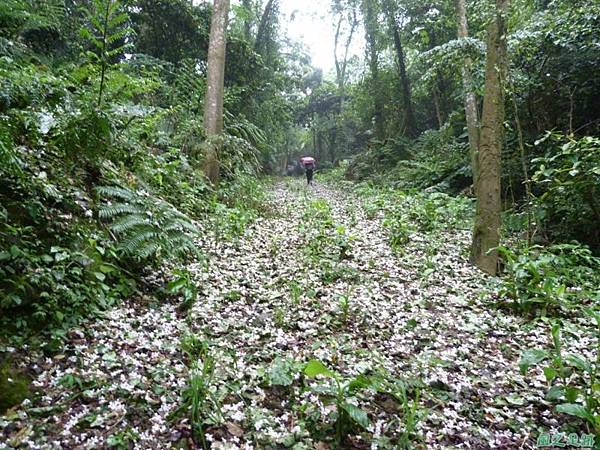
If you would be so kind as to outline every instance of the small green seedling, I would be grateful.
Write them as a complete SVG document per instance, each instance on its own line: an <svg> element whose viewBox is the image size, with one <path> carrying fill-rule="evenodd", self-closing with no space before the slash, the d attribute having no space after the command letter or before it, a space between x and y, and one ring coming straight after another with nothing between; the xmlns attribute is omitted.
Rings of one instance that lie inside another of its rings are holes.
<svg viewBox="0 0 600 450"><path fill-rule="evenodd" d="M369 377L362 375L352 378L344 378L339 374L329 369L321 362L317 360L311 360L306 365L304 369L305 376L309 378L315 378L319 376L326 378L332 381L328 387L324 394L333 398L336 406L337 416L335 423L335 439L337 446L341 443L344 436L346 436L354 423L366 430L370 424L367 412L357 406L358 400L356 396L360 391L375 387L374 383ZM319 391L321 395L324 393Z"/></svg>

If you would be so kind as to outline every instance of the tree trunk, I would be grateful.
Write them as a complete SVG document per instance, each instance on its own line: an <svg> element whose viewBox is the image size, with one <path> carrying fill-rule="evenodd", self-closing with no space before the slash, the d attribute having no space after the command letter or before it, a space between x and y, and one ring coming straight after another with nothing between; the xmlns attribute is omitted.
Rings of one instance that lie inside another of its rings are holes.
<svg viewBox="0 0 600 450"><path fill-rule="evenodd" d="M204 109L204 126L207 139L207 145L204 171L206 176L212 184L217 184L220 178L219 163L219 139L215 138L222 134L223 128L223 102L226 36L230 0L214 0L209 43L207 77L207 86Z"/></svg>
<svg viewBox="0 0 600 450"><path fill-rule="evenodd" d="M380 85L377 36L376 35L378 27L376 13L374 9L373 0L363 0L364 16L368 58L372 81L373 105L374 109L373 114L375 121L375 134L378 140L383 140L385 131L383 111L383 103L381 95L381 87Z"/></svg>
<svg viewBox="0 0 600 450"><path fill-rule="evenodd" d="M336 115L335 120L337 129L341 130L340 140L335 140L335 145L346 146L346 140L342 129L343 123L343 115L345 104L346 75L348 60L348 54L358 22L356 10L353 6L351 11L348 15L348 21L350 29L345 43L343 56L341 60L337 52L341 35L341 30L344 19L344 10L340 11L334 41L334 59L336 71L336 79L338 87L339 105L339 114ZM333 155L337 148L333 148L331 153ZM332 163L335 158L332 156Z"/></svg>
<svg viewBox="0 0 600 450"><path fill-rule="evenodd" d="M393 6L389 0L386 3L386 16L387 14L390 30L392 31L398 64L399 74L402 90L402 94L406 119L406 128L408 135L413 137L417 135L416 122L412 103L410 81L407 75L406 70L405 56L398 26L394 12Z"/></svg>
<svg viewBox="0 0 600 450"><path fill-rule="evenodd" d="M436 83L433 87L432 91L432 95L434 104L435 111L438 127L439 128L441 129L444 124L440 103L440 99L439 90L438 86L436 81Z"/></svg>
<svg viewBox="0 0 600 450"><path fill-rule="evenodd" d="M252 5L251 0L242 0L242 5L245 10L245 13L249 15L249 16L244 19L244 36L247 41L250 42L252 36L251 35L252 20L250 16L252 12Z"/></svg>
<svg viewBox="0 0 600 450"><path fill-rule="evenodd" d="M485 89L479 155L479 174L476 187L477 201L475 222L471 252L471 260L475 265L488 274L495 275L498 271L498 253L496 249L499 245L501 222L501 152L503 143L504 101L504 82L507 70L507 51L505 21L509 8L509 0L496 0L496 17L489 26L485 80Z"/></svg>
<svg viewBox="0 0 600 450"><path fill-rule="evenodd" d="M471 72L472 68L472 61L470 57L465 57L462 69L462 74L465 97L465 109L471 161L473 181L473 186L476 187L479 172L478 163L479 139L479 121L476 95L473 89L473 81ZM458 38L461 39L468 37L468 30L465 0L457 0L458 24Z"/></svg>
<svg viewBox="0 0 600 450"><path fill-rule="evenodd" d="M266 56L268 52L268 40L271 38L267 34L267 27L269 23L270 18L274 10L277 5L276 0L268 0L262 15L257 32L257 35L254 48L256 53L262 56Z"/></svg>
<svg viewBox="0 0 600 450"><path fill-rule="evenodd" d="M358 22L355 9L353 9L349 18L350 30L345 43L343 59L340 61L337 52L343 20L343 12L341 12L336 30L334 44L334 59L336 71L336 76L338 87L338 93L340 97L340 113L343 113L345 98L345 87L348 58L349 49L351 45L354 33L358 24Z"/></svg>

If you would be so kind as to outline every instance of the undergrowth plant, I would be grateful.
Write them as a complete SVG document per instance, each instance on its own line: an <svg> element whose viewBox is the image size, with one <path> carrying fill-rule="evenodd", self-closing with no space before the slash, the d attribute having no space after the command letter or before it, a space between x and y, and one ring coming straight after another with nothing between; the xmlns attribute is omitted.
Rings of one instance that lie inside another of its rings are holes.
<svg viewBox="0 0 600 450"><path fill-rule="evenodd" d="M173 295L181 295L182 301L180 308L183 310L188 310L192 308L197 299L198 293L198 289L193 279L190 271L186 269L174 269L172 280L167 285L167 291Z"/></svg>
<svg viewBox="0 0 600 450"><path fill-rule="evenodd" d="M544 376L548 384L546 400L556 404L556 411L562 413L582 419L586 422L589 430L593 432L596 436L600 436L600 348L596 348L595 357L589 359L582 355L565 352L564 346L561 334L561 327L559 323L554 323L551 328L552 346L551 350L541 349L529 349L522 353L519 365L522 374L526 375L530 367L542 366ZM596 338L600 343L600 314L592 309L586 309L585 313L595 324Z"/></svg>
<svg viewBox="0 0 600 450"><path fill-rule="evenodd" d="M505 266L505 275L500 284L499 295L510 299L508 306L521 312L545 315L563 313L569 310L587 305L600 299L600 258L594 256L588 248L576 243L551 245L547 247L533 246L515 250L503 246L498 249Z"/></svg>
<svg viewBox="0 0 600 450"><path fill-rule="evenodd" d="M404 381L384 376L379 377L378 391L390 396L397 402L400 412L398 421L401 426L401 431L396 447L398 450L405 449L407 450L415 448L414 443L424 440L417 430L418 424L426 418L427 410L422 408L419 404L421 397L421 383L408 383Z"/></svg>
<svg viewBox="0 0 600 450"><path fill-rule="evenodd" d="M97 107L101 107L103 100L107 75L110 68L132 45L125 39L132 31L127 25L129 17L123 6L119 0L92 0L87 8L83 8L86 16L87 26L81 28L80 34L92 45L93 50L86 53L90 61L98 66L100 79L97 98Z"/></svg>
<svg viewBox="0 0 600 450"><path fill-rule="evenodd" d="M330 384L308 387L318 395L323 403L331 402L335 405L334 426L334 443L340 448L346 436L358 427L365 430L369 428L371 422L367 411L359 406L359 400L371 409L378 405L372 400L374 395L384 395L394 400L399 410L398 421L401 431L396 445L398 449L413 449L415 443L423 440L417 429L418 423L423 420L428 412L419 405L422 383L416 380L408 382L394 378L389 373L380 371L368 376L363 374L346 377L329 369L320 360L311 360L304 367L303 373L308 378L324 377Z"/></svg>
<svg viewBox="0 0 600 450"><path fill-rule="evenodd" d="M188 413L191 423L193 440L205 449L210 448L205 433L206 426L218 424L224 420L221 408L221 400L218 394L215 372L216 361L208 343L193 335L186 335L182 340L181 347L187 358L189 367L189 374L187 386L183 389L181 404L170 416L171 421L183 413Z"/></svg>
<svg viewBox="0 0 600 450"><path fill-rule="evenodd" d="M198 233L196 225L184 214L179 211L172 205L144 191L132 191L128 189L119 187L98 187L97 192L106 200L99 211L99 218L110 222L110 230L119 237L120 248L129 256L136 260L143 261L152 259L156 261L162 258L180 258L192 255L198 255L198 251L193 239Z"/></svg>
<svg viewBox="0 0 600 450"><path fill-rule="evenodd" d="M361 391L370 390L374 390L374 383L369 377L362 375L356 377L346 378L335 372L327 368L321 361L315 360L311 360L306 365L304 369L304 375L308 378L315 378L320 376L330 380L330 384L326 386L326 390L319 392L323 401L327 401L329 397L334 403L336 408L334 421L335 435L335 444L340 445L344 437L350 432L355 424L366 430L370 424L370 420L366 411L357 406L358 400L358 396Z"/></svg>
<svg viewBox="0 0 600 450"><path fill-rule="evenodd" d="M343 225L336 224L332 214L331 208L325 200L320 199L309 202L303 214L299 227L304 236L305 241L303 248L306 254L313 262L323 266L325 259L334 265L351 257L352 245L354 238Z"/></svg>

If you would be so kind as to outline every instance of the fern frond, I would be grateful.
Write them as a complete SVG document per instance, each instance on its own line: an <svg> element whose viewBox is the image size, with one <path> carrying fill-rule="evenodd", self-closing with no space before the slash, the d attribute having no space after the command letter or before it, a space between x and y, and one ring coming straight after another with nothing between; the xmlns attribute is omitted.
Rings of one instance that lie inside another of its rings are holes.
<svg viewBox="0 0 600 450"><path fill-rule="evenodd" d="M129 214L122 217L116 220L112 223L111 228L114 232L120 234L125 233L137 227L144 226L148 226L148 217L144 215L138 214Z"/></svg>
<svg viewBox="0 0 600 450"><path fill-rule="evenodd" d="M156 241L159 234L153 229L150 227L145 229L145 231L139 230L132 234L122 243L122 247L125 252L135 257L137 250L149 242Z"/></svg>
<svg viewBox="0 0 600 450"><path fill-rule="evenodd" d="M108 205L102 207L99 211L99 219L112 219L119 215L126 214L134 214L136 215L144 213L142 209L135 205L123 203Z"/></svg>
<svg viewBox="0 0 600 450"><path fill-rule="evenodd" d="M100 186L96 188L97 193L106 197L116 197L128 201L132 201L136 199L136 194L130 190L119 187L111 186Z"/></svg>
<svg viewBox="0 0 600 450"><path fill-rule="evenodd" d="M155 242L147 242L147 243L142 246L142 247L138 249L137 254L136 256L140 258L141 259L145 259L155 254L160 250L161 246Z"/></svg>

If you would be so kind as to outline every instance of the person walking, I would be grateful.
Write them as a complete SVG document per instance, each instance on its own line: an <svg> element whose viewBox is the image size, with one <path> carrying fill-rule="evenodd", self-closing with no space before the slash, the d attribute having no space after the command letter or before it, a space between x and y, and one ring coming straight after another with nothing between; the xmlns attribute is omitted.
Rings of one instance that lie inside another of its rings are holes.
<svg viewBox="0 0 600 450"><path fill-rule="evenodd" d="M305 172L307 180L307 185L312 185L313 178L315 166L316 166L316 162L314 158L312 157L304 157L300 159L300 161L305 170Z"/></svg>

